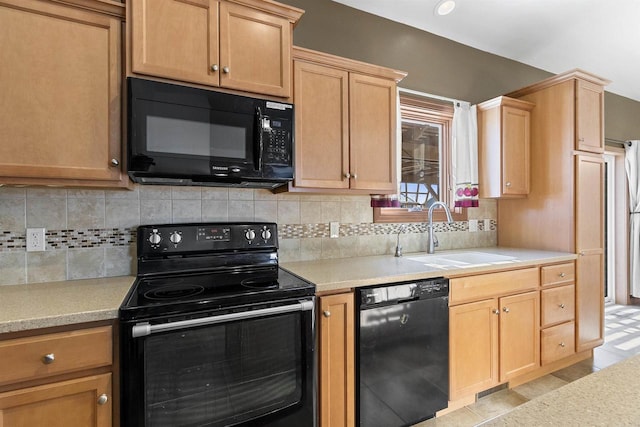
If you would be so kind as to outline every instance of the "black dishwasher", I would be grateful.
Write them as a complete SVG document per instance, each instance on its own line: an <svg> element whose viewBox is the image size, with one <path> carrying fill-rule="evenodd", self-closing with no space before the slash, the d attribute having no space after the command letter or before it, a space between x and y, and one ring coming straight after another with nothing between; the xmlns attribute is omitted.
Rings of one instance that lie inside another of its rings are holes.
<svg viewBox="0 0 640 427"><path fill-rule="evenodd" d="M386 427L409 426L434 416L437 411L447 407L449 384L449 352L448 279L438 278L373 287L357 288L357 345L356 349L357 367L357 389L356 396L358 425L368 427Z"/></svg>

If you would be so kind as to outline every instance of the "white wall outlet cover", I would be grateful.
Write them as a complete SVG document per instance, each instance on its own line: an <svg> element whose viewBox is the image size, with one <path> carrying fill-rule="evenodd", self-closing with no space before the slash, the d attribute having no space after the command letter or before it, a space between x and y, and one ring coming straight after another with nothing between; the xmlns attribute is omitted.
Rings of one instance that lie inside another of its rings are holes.
<svg viewBox="0 0 640 427"><path fill-rule="evenodd" d="M469 225L469 232L477 232L478 230L478 220L477 220L472 219L468 221Z"/></svg>
<svg viewBox="0 0 640 427"><path fill-rule="evenodd" d="M29 252L41 251L45 251L46 240L45 237L45 228L27 228L26 233L26 251Z"/></svg>
<svg viewBox="0 0 640 427"><path fill-rule="evenodd" d="M489 219L484 219L484 231L490 231L491 229L491 220Z"/></svg>
<svg viewBox="0 0 640 427"><path fill-rule="evenodd" d="M330 222L330 238L338 238L339 236L339 222Z"/></svg>

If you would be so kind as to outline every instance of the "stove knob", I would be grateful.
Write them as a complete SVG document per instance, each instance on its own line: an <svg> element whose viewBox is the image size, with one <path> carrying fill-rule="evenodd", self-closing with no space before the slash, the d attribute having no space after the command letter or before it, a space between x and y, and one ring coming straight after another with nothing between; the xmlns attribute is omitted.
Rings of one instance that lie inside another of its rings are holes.
<svg viewBox="0 0 640 427"><path fill-rule="evenodd" d="M180 234L176 231L175 231L171 234L170 239L170 241L176 245L180 243L182 239L182 235Z"/></svg>
<svg viewBox="0 0 640 427"><path fill-rule="evenodd" d="M153 231L149 237L148 240L152 245L156 245L160 243L162 239L160 235L157 231Z"/></svg>
<svg viewBox="0 0 640 427"><path fill-rule="evenodd" d="M253 229L249 229L245 231L245 236L248 241L252 241L255 239L256 235L255 231Z"/></svg>
<svg viewBox="0 0 640 427"><path fill-rule="evenodd" d="M261 233L263 240L268 241L272 236L272 235L271 231L267 228L265 227Z"/></svg>

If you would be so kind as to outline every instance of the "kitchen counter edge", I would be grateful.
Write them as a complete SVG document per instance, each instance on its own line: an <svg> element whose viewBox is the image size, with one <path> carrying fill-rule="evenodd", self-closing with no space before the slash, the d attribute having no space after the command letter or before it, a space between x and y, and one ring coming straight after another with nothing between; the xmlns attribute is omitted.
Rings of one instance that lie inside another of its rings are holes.
<svg viewBox="0 0 640 427"><path fill-rule="evenodd" d="M452 278L470 275L490 273L535 266L573 261L577 258L576 254L570 253L540 250L495 247L491 248L476 248L461 250L439 251L432 255L436 257L469 252L515 257L514 261L489 264L481 264L460 268L436 268L410 259L414 257L423 257L427 253L414 253L406 254L402 257L395 257L391 255L382 255L348 258L326 259L310 261L284 262L280 264L281 267L315 284L317 293L330 292L336 292L362 286L367 286L440 277Z"/></svg>

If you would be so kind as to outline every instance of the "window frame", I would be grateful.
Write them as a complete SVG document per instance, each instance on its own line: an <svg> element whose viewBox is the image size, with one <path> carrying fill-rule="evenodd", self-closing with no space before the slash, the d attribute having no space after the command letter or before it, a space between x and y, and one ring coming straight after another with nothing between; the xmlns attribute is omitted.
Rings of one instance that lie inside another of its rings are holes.
<svg viewBox="0 0 640 427"><path fill-rule="evenodd" d="M442 143L440 157L440 173L441 201L450 207L454 221L467 221L467 208L454 208L451 178L451 144L453 117L453 102L434 102L427 95L421 96L399 90L400 113L397 126L401 126L402 120L405 119L438 124L442 126ZM427 222L428 210L416 211L411 211L407 208L375 207L373 213L374 223L423 222ZM437 207L433 212L433 221L443 222L447 220L445 210ZM402 142L401 137L398 143L400 152ZM401 163L401 155L397 159ZM399 182L403 179L400 175Z"/></svg>

